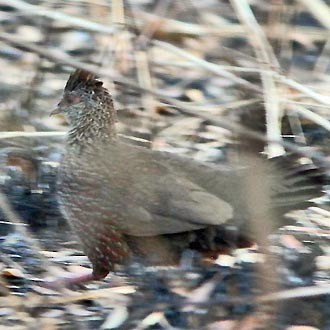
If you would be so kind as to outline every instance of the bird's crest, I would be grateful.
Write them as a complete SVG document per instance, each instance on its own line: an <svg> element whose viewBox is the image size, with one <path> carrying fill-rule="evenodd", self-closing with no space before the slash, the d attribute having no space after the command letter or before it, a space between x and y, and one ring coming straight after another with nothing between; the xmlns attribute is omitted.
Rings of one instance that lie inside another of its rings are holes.
<svg viewBox="0 0 330 330"><path fill-rule="evenodd" d="M92 89L96 91L96 90L101 88L103 84L103 82L96 79L96 75L88 71L80 69L78 69L72 73L69 78L67 82L64 90L65 92L69 92L78 89Z"/></svg>

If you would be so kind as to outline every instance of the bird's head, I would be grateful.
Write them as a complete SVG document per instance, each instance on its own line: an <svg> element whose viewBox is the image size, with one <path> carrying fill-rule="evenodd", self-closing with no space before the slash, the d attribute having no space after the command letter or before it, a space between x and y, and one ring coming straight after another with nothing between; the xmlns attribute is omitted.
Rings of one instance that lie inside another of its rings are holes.
<svg viewBox="0 0 330 330"><path fill-rule="evenodd" d="M71 74L65 87L62 99L51 113L51 115L62 114L66 117L71 127L71 133L79 132L79 134L83 133L87 136L98 135L103 133L108 134L113 132L115 135L115 127L114 129L116 115L113 103L112 98L107 89L103 87L102 81L97 80L94 74L84 70L77 69L76 71Z"/></svg>

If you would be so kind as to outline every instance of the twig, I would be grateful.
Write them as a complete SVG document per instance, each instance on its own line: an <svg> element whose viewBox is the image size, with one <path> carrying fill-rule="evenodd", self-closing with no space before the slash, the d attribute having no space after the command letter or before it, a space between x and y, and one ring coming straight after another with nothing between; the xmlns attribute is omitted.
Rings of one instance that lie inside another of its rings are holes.
<svg viewBox="0 0 330 330"><path fill-rule="evenodd" d="M313 297L325 295L329 295L330 293L330 284L324 284L324 285L304 287L300 287L298 288L285 290L268 294L260 297L256 299L257 301L262 303L266 302L279 301L301 298L309 297Z"/></svg>
<svg viewBox="0 0 330 330"><path fill-rule="evenodd" d="M137 45L138 49L145 50L148 43L158 29L161 25L168 11L171 1L169 0L163 0L157 4L153 14L157 15L155 19L147 23L143 28L140 34L137 38L135 44ZM133 16L134 14L135 10L134 12L133 10Z"/></svg>
<svg viewBox="0 0 330 330"><path fill-rule="evenodd" d="M135 50L134 54L135 56L137 72L138 80L140 86L147 89L152 90L152 81L150 71L147 51L142 49L140 50ZM150 113L153 113L154 105L155 105L155 101L153 96L149 94L144 94L142 98L142 104L145 109Z"/></svg>
<svg viewBox="0 0 330 330"><path fill-rule="evenodd" d="M242 78L236 76L222 67L204 60L197 57L175 46L165 42L161 41L153 40L153 44L161 48L176 54L198 65L211 72L230 80L238 84L257 92L261 92L261 89L257 86Z"/></svg>
<svg viewBox="0 0 330 330"><path fill-rule="evenodd" d="M147 48L149 41L160 26L162 22L163 17L167 14L169 8L170 2L169 0L163 0L156 5L155 12L157 14L158 18L150 22L144 27L143 27L142 31L135 41L135 46L136 48L134 52L138 81L140 86L148 89L152 89L153 81L151 76L149 56L149 51ZM153 115L155 107L155 101L153 96L149 94L142 95L142 104L147 111Z"/></svg>
<svg viewBox="0 0 330 330"><path fill-rule="evenodd" d="M134 12L134 16L137 20L139 26L147 24L156 20L160 20L162 24L159 27L154 33L158 32L178 35L178 34L190 36L202 36L206 35L229 36L235 36L244 34L244 29L238 24L229 24L223 25L220 30L218 27L212 27L205 25L189 23L163 17L161 17L152 13L147 13L141 10L136 9Z"/></svg>
<svg viewBox="0 0 330 330"><path fill-rule="evenodd" d="M280 104L277 86L276 86L273 75L267 72L272 68L278 69L279 65L271 47L263 31L259 25L249 5L246 0L231 0L233 6L236 11L238 16L246 27L250 41L253 46L260 65L267 70L261 72L265 102L266 113L267 133L268 140L277 141L281 141L280 117L281 115ZM283 147L278 144L268 143L268 151L270 156L276 156L284 153Z"/></svg>
<svg viewBox="0 0 330 330"><path fill-rule="evenodd" d="M295 81L280 74L276 73L274 73L276 78L277 79L282 83L298 91L315 100L321 103L326 105L330 105L330 96L320 95L322 94L317 93L309 88Z"/></svg>
<svg viewBox="0 0 330 330"><path fill-rule="evenodd" d="M123 30L117 32L113 37L112 43L114 48L114 61L112 61L112 67L115 68L119 72L124 73L129 70L128 55L132 51L131 42L131 34L125 29L121 29ZM123 26L121 27L126 27L126 21L124 4L124 0L112 0L111 3L111 12L112 24L118 27Z"/></svg>
<svg viewBox="0 0 330 330"><path fill-rule="evenodd" d="M31 15L44 17L52 19L58 21L66 22L73 26L100 33L112 34L119 29L111 25L111 27L81 18L75 17L62 13L57 10L49 10L45 9L40 6L29 4L23 1L19 0L0 0L0 4L7 5L16 9L19 10L21 15Z"/></svg>
<svg viewBox="0 0 330 330"><path fill-rule="evenodd" d="M34 138L43 137L58 137L62 138L66 136L67 132L60 132L56 131L50 132L33 132L15 131L12 131L8 132L0 132L0 139L8 139L24 137ZM144 139L132 136L128 136L124 134L118 133L118 136L123 138L126 139L131 140L142 143L149 143L149 141Z"/></svg>
<svg viewBox="0 0 330 330"><path fill-rule="evenodd" d="M12 131L8 132L0 132L0 139L4 139L20 137L52 137L63 136L67 133L63 132L57 132L59 131L53 132L31 132L15 131Z"/></svg>
<svg viewBox="0 0 330 330"><path fill-rule="evenodd" d="M287 109L289 109L291 111L295 112L308 119L319 125L325 129L329 131L330 131L330 122L319 115L310 110L307 109L302 106L296 105L287 104Z"/></svg>
<svg viewBox="0 0 330 330"><path fill-rule="evenodd" d="M89 299L110 298L110 300L107 300L107 303L112 304L117 304L128 303L130 299L123 294L130 294L136 291L133 286L124 286L122 287L117 287L101 289L94 290L77 294L73 296L66 296L56 297L51 300L49 304L66 304L80 301Z"/></svg>

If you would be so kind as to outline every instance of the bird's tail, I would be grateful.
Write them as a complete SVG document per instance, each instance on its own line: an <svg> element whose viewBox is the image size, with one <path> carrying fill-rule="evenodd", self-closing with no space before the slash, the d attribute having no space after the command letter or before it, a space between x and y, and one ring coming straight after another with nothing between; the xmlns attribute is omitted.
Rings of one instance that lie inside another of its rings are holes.
<svg viewBox="0 0 330 330"><path fill-rule="evenodd" d="M283 215L291 210L304 209L311 205L311 200L320 197L324 194L324 189L325 185L329 184L329 177L324 167L316 165L311 161L302 159L292 154L276 157L270 160L275 171L270 175L273 177L272 192L272 205L279 213Z"/></svg>
<svg viewBox="0 0 330 330"><path fill-rule="evenodd" d="M307 159L305 160L293 154L281 156L266 160L259 158L246 156L244 160L250 169L241 177L240 184L240 191L243 202L239 203L245 207L240 208L233 222L238 229L238 233L242 234L245 237L255 239L255 238L262 239L275 230L291 223L289 219L284 215L290 211L305 209L312 205L311 200L323 196L325 188L329 181L329 177L325 167L319 166Z"/></svg>

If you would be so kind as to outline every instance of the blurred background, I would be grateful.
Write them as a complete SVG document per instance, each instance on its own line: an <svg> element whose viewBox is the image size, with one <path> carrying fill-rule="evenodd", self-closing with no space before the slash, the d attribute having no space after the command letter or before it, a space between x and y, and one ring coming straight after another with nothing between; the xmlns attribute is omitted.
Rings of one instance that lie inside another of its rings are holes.
<svg viewBox="0 0 330 330"><path fill-rule="evenodd" d="M257 272L263 254L253 249L240 249L236 254L219 256L217 263L208 269L196 266L189 269L162 270L146 269L133 265L124 271L131 279L121 276L114 281L89 285L78 293L68 290L57 295L39 286L37 280L44 277L45 269L58 276L68 271L74 272L90 265L59 211L56 199L56 175L67 128L65 118L48 116L60 99L69 74L77 67L95 72L113 95L118 113L118 129L121 134L143 139L148 147L185 155L204 162L223 163L235 159L237 151L265 152L270 157L282 154L286 148L279 143L265 143L264 139L292 143L298 149L309 148L326 160L329 153L330 57L330 2L326 0L182 0L116 0L46 1L0 0L0 185L2 193L0 200L0 326L20 329L40 327L47 329L97 329L171 329L176 328L199 329L256 329L265 315L269 323L263 329L298 329L302 325L315 329L330 329L329 297L330 259L329 241L330 235L329 213L325 204L322 208L314 207L294 215L301 225L272 237L273 250L282 262L277 279L281 287L290 288L323 283L328 293L312 298L296 298L293 305L282 297L275 313L274 303L251 302L247 298L261 293L254 287L264 272ZM264 141L249 132L259 132Z"/></svg>

